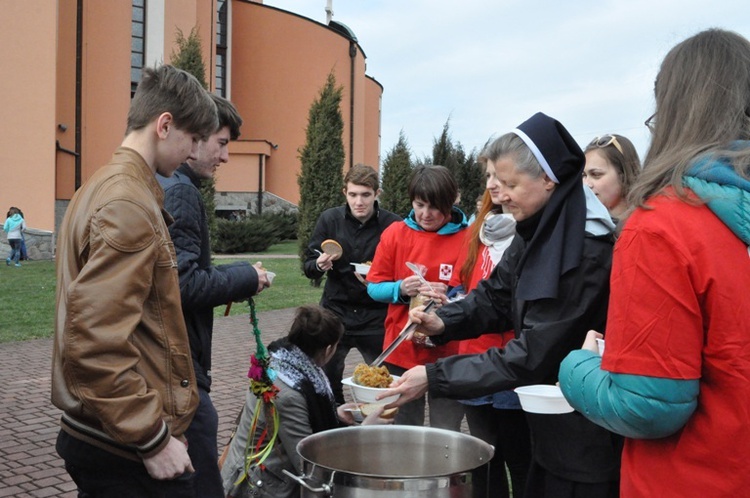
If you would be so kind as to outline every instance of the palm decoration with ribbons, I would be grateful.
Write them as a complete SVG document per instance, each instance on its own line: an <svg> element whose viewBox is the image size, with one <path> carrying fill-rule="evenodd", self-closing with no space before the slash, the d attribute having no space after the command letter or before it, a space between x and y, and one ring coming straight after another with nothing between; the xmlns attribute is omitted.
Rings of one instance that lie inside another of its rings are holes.
<svg viewBox="0 0 750 498"><path fill-rule="evenodd" d="M256 313L255 304L253 298L249 299L250 317L256 344L256 352L251 357L251 363L248 375L250 382L250 389L257 398L256 405L245 448L244 471L238 480L237 485L246 479L252 467L261 466L271 452L278 436L279 426L279 415L274 401L279 391L274 384L276 374L270 365L270 355L262 341ZM256 435L260 414L262 410L265 414L266 423L263 431Z"/></svg>

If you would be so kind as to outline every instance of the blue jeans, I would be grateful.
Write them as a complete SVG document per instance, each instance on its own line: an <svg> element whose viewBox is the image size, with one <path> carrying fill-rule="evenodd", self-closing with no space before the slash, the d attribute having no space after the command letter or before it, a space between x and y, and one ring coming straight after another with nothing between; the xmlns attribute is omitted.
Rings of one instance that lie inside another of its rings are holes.
<svg viewBox="0 0 750 498"><path fill-rule="evenodd" d="M9 258L12 261L16 264L18 264L20 259L21 253L21 245L22 239L8 239L8 242L11 248L11 252Z"/></svg>
<svg viewBox="0 0 750 498"><path fill-rule="evenodd" d="M151 477L142 463L122 458L73 437L63 431L59 432L56 446L58 454L65 460L65 468L77 486L79 498L199 498L193 488L192 474L187 473L173 480L156 480Z"/></svg>
<svg viewBox="0 0 750 498"><path fill-rule="evenodd" d="M218 415L208 393L203 389L199 388L200 402L197 410L185 434L188 444L188 452L194 468L194 486L197 497L204 498L224 498L223 484L218 465L218 446L217 442L218 426Z"/></svg>

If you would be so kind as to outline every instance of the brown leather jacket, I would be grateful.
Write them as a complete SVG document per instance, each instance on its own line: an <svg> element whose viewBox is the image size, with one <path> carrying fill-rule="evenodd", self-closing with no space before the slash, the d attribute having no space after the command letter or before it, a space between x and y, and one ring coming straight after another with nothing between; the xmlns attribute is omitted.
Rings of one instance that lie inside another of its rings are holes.
<svg viewBox="0 0 750 498"><path fill-rule="evenodd" d="M57 247L57 306L52 376L52 402L64 412L61 423L64 430L75 437L124 457L136 460L156 454L167 444L170 434L179 438L188 426L198 403L198 395L182 313L175 252L166 226L172 219L163 209L163 191L143 158L131 149L119 148L108 165L97 171L72 199L60 229Z"/></svg>

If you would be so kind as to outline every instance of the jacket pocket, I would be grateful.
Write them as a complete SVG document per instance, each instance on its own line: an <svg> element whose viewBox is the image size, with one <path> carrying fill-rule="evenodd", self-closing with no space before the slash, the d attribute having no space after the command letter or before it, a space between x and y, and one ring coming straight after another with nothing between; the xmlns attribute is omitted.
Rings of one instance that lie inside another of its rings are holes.
<svg viewBox="0 0 750 498"><path fill-rule="evenodd" d="M285 476L278 476L277 472L281 473L281 469L275 469L272 473L269 468L262 470L256 466L251 469L248 478L248 485L245 496L252 497L274 498L291 497L299 495L298 485L292 479Z"/></svg>

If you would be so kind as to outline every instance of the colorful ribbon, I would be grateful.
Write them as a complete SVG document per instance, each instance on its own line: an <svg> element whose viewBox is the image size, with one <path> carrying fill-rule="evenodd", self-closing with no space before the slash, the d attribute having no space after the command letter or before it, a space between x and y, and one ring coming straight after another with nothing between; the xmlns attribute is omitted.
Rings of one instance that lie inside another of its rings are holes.
<svg viewBox="0 0 750 498"><path fill-rule="evenodd" d="M250 389L256 397L257 401L248 435L244 457L244 471L235 484L239 484L248 477L250 470L256 466L261 466L270 454L277 439L279 430L279 416L275 404L275 399L279 391L274 384L276 374L270 366L270 356L267 349L262 341L253 298L249 300L250 310L250 319L256 343L256 353L251 355L248 376L250 380ZM261 411L265 412L266 426L256 439L256 432ZM247 482L252 487L254 483ZM267 439L270 433L270 439Z"/></svg>

